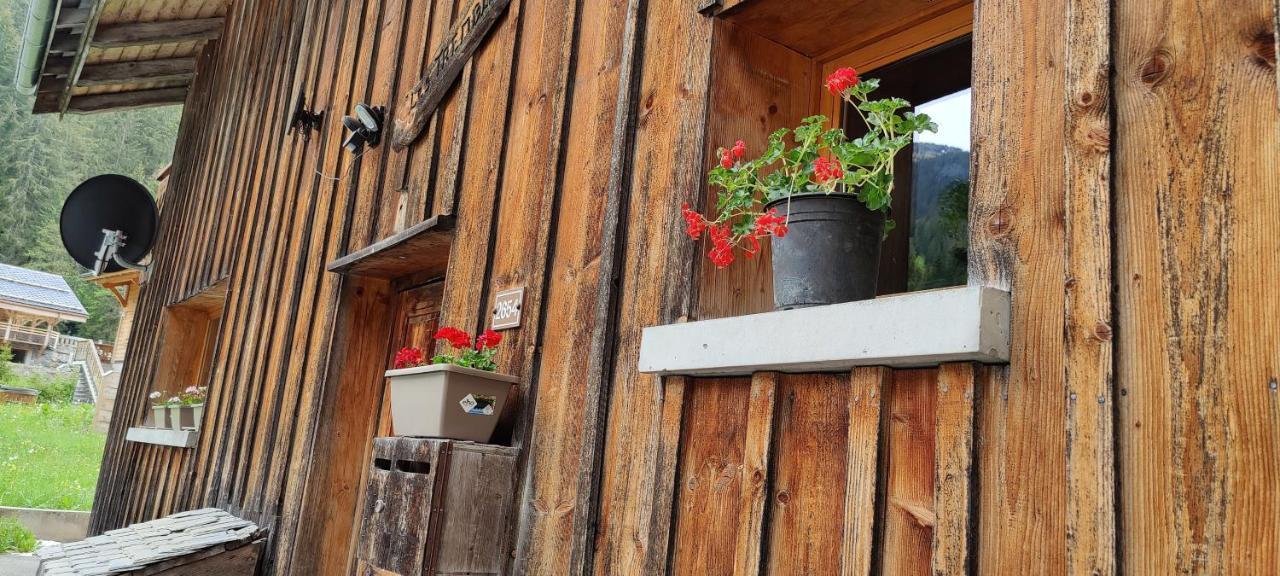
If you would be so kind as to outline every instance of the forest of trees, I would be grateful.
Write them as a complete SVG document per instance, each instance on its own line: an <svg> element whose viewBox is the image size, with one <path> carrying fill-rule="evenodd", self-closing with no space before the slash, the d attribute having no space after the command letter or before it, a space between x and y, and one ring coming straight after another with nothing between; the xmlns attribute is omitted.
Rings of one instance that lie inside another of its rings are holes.
<svg viewBox="0 0 1280 576"><path fill-rule="evenodd" d="M967 282L968 210L970 152L951 146L928 143L915 143L913 147L912 215L908 290L918 290L963 285Z"/></svg>
<svg viewBox="0 0 1280 576"><path fill-rule="evenodd" d="M56 273L66 277L91 316L86 324L61 327L67 333L112 342L119 316L118 302L105 290L79 277L83 271L64 253L57 227L61 203L77 184L96 174L109 173L128 175L154 190L156 183L153 176L170 161L182 108L176 106L130 111L108 112L85 116L32 115L33 97L21 95L14 89L13 82L29 0L0 0L0 262Z"/></svg>

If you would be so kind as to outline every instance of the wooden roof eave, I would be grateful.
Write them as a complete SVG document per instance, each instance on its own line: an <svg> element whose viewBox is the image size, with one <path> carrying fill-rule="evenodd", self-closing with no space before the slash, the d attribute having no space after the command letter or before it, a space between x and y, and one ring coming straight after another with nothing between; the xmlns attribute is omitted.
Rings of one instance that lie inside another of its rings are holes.
<svg viewBox="0 0 1280 576"><path fill-rule="evenodd" d="M201 43L221 37L224 20L221 16L200 17L194 12L173 20L148 22L138 21L102 21L104 0L81 0L78 6L62 7L51 25L53 29L45 57L33 113L82 113L183 103L196 71L196 55L94 63L89 56L95 51L188 43ZM97 88L90 94L77 93L77 88Z"/></svg>

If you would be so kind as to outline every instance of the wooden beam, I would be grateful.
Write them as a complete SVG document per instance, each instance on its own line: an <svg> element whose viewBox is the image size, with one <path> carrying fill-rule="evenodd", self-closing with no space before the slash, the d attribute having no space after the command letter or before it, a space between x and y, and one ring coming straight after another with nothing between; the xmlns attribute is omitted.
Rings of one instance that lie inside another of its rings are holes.
<svg viewBox="0 0 1280 576"><path fill-rule="evenodd" d="M65 83L58 100L57 110L61 115L66 113L73 97L72 89L76 84L86 61L89 50L89 41L95 33L105 2L98 1L88 5L89 13L83 26L75 37L75 49L69 52L71 56L71 64L68 70ZM85 7L83 2L81 7Z"/></svg>
<svg viewBox="0 0 1280 576"><path fill-rule="evenodd" d="M46 59L42 74L49 76L65 77L70 73L73 62L72 58L65 56L60 56L50 55Z"/></svg>
<svg viewBox="0 0 1280 576"><path fill-rule="evenodd" d="M162 81L190 81L195 71L195 58L174 58L157 60L100 64L86 66L81 73L77 86L92 86Z"/></svg>
<svg viewBox="0 0 1280 576"><path fill-rule="evenodd" d="M220 37L223 27L223 17L172 21L104 25L96 31L91 40L91 45L96 48L108 48L175 43L210 40Z"/></svg>
<svg viewBox="0 0 1280 576"><path fill-rule="evenodd" d="M72 33L68 31L58 31L51 42L48 51L51 54L74 54L79 51L81 40L81 35Z"/></svg>
<svg viewBox="0 0 1280 576"><path fill-rule="evenodd" d="M58 29L64 29L81 27L87 24L93 11L89 8L62 8L58 14L58 19L55 27Z"/></svg>
<svg viewBox="0 0 1280 576"><path fill-rule="evenodd" d="M58 105L61 93L45 93L43 94L37 94L33 108L33 113L38 114L49 113L58 111Z"/></svg>
<svg viewBox="0 0 1280 576"><path fill-rule="evenodd" d="M187 87L180 87L101 94L78 96L72 97L67 108L67 112L80 113L89 113L107 110L135 108L183 103L186 97Z"/></svg>

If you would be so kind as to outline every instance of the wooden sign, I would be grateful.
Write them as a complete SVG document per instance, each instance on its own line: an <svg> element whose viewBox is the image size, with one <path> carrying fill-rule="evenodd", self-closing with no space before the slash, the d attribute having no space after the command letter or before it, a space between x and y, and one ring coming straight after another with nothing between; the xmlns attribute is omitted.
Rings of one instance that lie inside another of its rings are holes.
<svg viewBox="0 0 1280 576"><path fill-rule="evenodd" d="M522 287L502 291L495 294L491 322L491 329L496 330L515 328L520 325L521 317L521 310L524 291Z"/></svg>
<svg viewBox="0 0 1280 576"><path fill-rule="evenodd" d="M488 34L496 21L509 5L510 0L475 0L466 12L464 17L453 26L446 41L433 56L426 73L403 98L397 111L391 141L393 149L400 150L414 142L424 129L430 117L438 107L448 91L457 81L465 64Z"/></svg>

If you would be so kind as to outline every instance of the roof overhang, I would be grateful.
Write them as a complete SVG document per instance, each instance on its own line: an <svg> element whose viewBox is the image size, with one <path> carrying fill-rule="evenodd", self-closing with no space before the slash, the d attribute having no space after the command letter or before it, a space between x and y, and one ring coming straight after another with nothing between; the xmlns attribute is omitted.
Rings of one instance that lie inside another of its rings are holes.
<svg viewBox="0 0 1280 576"><path fill-rule="evenodd" d="M208 42L221 37L227 0L185 0L139 4L125 0L33 0L56 3L54 18L46 20L30 19L26 36L49 38L40 65L33 113L82 113L183 103L196 71L197 58ZM52 29L31 30L41 26Z"/></svg>
<svg viewBox="0 0 1280 576"><path fill-rule="evenodd" d="M0 309L13 311L32 316L50 319L56 321L67 321L81 323L86 322L88 318L86 315L60 310L35 306L28 303L20 303L5 299L0 299Z"/></svg>

